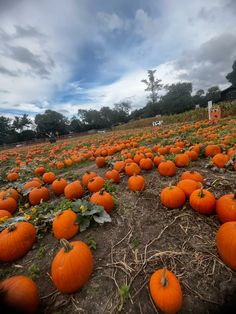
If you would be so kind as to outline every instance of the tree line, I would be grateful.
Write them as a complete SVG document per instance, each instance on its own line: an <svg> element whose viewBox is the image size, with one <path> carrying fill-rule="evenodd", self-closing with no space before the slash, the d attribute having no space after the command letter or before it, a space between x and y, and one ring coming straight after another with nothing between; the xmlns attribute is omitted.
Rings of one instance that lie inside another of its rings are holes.
<svg viewBox="0 0 236 314"><path fill-rule="evenodd" d="M173 84L163 86L160 79L155 77L156 70L148 70L148 78L141 81L146 85L145 91L148 93L147 100L147 104L141 109L132 110L131 103L126 101L114 104L112 108L105 106L99 110L91 109L79 109L77 115L69 119L61 113L51 110L47 110L43 113L35 116L34 120L30 119L28 115L24 113L21 117L17 116L12 119L0 115L0 145L7 143L12 143L30 140L36 138L42 138L51 134L58 135L65 135L71 133L75 133L86 132L92 129L98 130L101 129L109 129L118 124L141 118L152 117L158 115L180 113L195 108L196 104L202 107L206 107L209 100L216 102L220 100L220 90L218 86L209 87L206 92L200 88L196 93L192 94L192 82L180 82ZM233 70L225 76L232 86L236 86L236 60L232 66ZM161 89L167 91L163 96L158 96Z"/></svg>

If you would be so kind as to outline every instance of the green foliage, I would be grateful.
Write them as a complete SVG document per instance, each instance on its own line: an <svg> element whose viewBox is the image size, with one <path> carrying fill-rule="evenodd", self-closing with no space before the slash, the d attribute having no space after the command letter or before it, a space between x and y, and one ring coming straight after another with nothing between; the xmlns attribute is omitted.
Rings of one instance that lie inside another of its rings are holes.
<svg viewBox="0 0 236 314"><path fill-rule="evenodd" d="M110 193L114 193L117 192L117 185L112 181L114 180L106 180L104 187L105 190Z"/></svg>
<svg viewBox="0 0 236 314"><path fill-rule="evenodd" d="M32 264L28 269L27 272L27 274L30 278L31 276L31 279L35 281L35 280L39 278L40 274L40 270L38 266L36 264Z"/></svg>
<svg viewBox="0 0 236 314"><path fill-rule="evenodd" d="M119 287L119 294L121 298L122 302L123 305L129 298L130 296L130 289L128 285L125 284Z"/></svg>
<svg viewBox="0 0 236 314"><path fill-rule="evenodd" d="M236 60L235 60L232 66L233 71L231 72L226 75L226 79L233 85L231 86L236 86Z"/></svg>
<svg viewBox="0 0 236 314"><path fill-rule="evenodd" d="M162 87L161 80L159 79L155 79L155 74L156 70L148 70L148 80L145 79L141 80L146 86L145 92L146 91L151 93L148 96L152 104L156 104L157 102L158 96L158 92L161 88Z"/></svg>

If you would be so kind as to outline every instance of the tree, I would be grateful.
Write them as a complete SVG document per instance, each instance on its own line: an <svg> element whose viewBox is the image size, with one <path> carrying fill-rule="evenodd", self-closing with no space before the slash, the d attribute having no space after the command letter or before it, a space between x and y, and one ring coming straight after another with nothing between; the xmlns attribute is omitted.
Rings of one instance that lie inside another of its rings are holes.
<svg viewBox="0 0 236 314"><path fill-rule="evenodd" d="M193 97L192 95L193 104L196 105L200 105L200 106L204 105L205 101L204 93L205 95L205 93L203 89L199 89Z"/></svg>
<svg viewBox="0 0 236 314"><path fill-rule="evenodd" d="M73 116L71 119L69 129L70 127L70 131L75 132L81 132L83 128L83 125L80 119L76 118L76 116Z"/></svg>
<svg viewBox="0 0 236 314"><path fill-rule="evenodd" d="M129 113L131 109L131 103L127 101L122 101L122 102L114 104L114 110L115 118L114 122L115 124L119 123L123 123L128 122L129 118Z"/></svg>
<svg viewBox="0 0 236 314"><path fill-rule="evenodd" d="M15 116L12 126L14 129L19 131L19 133L20 131L21 133L24 128L24 127L28 126L32 124L32 121L29 119L27 114L23 114L23 116L22 117L16 116Z"/></svg>
<svg viewBox="0 0 236 314"><path fill-rule="evenodd" d="M186 82L180 83L179 81L179 83L168 85L165 87L168 91L166 95L162 96L160 101L159 103L160 109L162 114L167 114L180 113L193 108L193 102L191 94L192 90L192 83Z"/></svg>
<svg viewBox="0 0 236 314"><path fill-rule="evenodd" d="M58 133L61 134L67 134L68 132L68 120L62 114L52 110L47 110L42 114L36 114L35 119L36 129L40 136L41 135L46 135L52 132L54 134Z"/></svg>
<svg viewBox="0 0 236 314"><path fill-rule="evenodd" d="M236 86L236 60L235 60L232 66L233 71L231 72L226 75L226 79L233 85L231 86Z"/></svg>
<svg viewBox="0 0 236 314"><path fill-rule="evenodd" d="M158 96L158 92L161 88L162 87L161 80L159 79L155 79L155 74L156 70L148 70L148 80L144 79L140 81L147 85L145 91L150 92L150 96L149 94L148 97L150 100L152 104L155 104L157 102Z"/></svg>
<svg viewBox="0 0 236 314"><path fill-rule="evenodd" d="M211 100L211 101L216 102L220 100L220 90L218 86L213 86L209 88L208 88L205 99L206 99L206 105L207 103L207 102Z"/></svg>

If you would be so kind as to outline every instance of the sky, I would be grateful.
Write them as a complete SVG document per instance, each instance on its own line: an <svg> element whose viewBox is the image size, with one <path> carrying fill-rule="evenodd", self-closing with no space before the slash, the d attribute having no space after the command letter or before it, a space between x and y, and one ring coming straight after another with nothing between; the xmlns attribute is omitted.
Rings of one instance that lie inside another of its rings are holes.
<svg viewBox="0 0 236 314"><path fill-rule="evenodd" d="M0 115L12 117L26 113L31 117L48 109L55 110L69 117L76 115L79 109L98 109L105 105L111 107L116 103L130 100L133 110L144 106L147 101L144 84L141 80L147 78L147 69L156 69L156 77L162 80L163 85L184 81L192 82L194 91L200 88L206 89L217 84L223 89L229 85L224 76L232 70L232 63L236 58L236 0L105 0L0 0Z"/></svg>

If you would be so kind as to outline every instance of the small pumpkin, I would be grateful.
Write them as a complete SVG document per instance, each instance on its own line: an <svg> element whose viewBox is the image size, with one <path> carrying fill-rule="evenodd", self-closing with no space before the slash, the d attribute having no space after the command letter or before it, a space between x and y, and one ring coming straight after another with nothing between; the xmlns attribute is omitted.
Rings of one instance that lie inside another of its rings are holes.
<svg viewBox="0 0 236 314"><path fill-rule="evenodd" d="M221 153L221 149L220 146L213 144L209 144L211 145L207 145L205 148L205 156L208 157L212 157L216 155L217 154Z"/></svg>
<svg viewBox="0 0 236 314"><path fill-rule="evenodd" d="M79 225L76 223L77 219L77 214L70 209L67 209L60 213L54 218L52 227L54 236L58 239L64 239L68 240L75 236L78 233L79 229Z"/></svg>
<svg viewBox="0 0 236 314"><path fill-rule="evenodd" d="M0 210L0 218L6 218L7 219L12 217L11 213L9 211L5 210Z"/></svg>
<svg viewBox="0 0 236 314"><path fill-rule="evenodd" d="M23 190L27 190L32 188L32 189L36 187L40 187L41 185L41 183L37 180L31 180L33 181L26 182L23 187Z"/></svg>
<svg viewBox="0 0 236 314"><path fill-rule="evenodd" d="M201 188L201 189L194 190L190 196L189 202L192 208L198 212L202 214L212 214L214 210L216 201L214 196L213 193L212 193L205 189Z"/></svg>
<svg viewBox="0 0 236 314"><path fill-rule="evenodd" d="M142 158L139 163L140 168L143 170L152 170L153 167L153 163L151 158Z"/></svg>
<svg viewBox="0 0 236 314"><path fill-rule="evenodd" d="M42 176L45 172L45 167L44 166L40 166L36 168L35 167L34 174L37 175Z"/></svg>
<svg viewBox="0 0 236 314"><path fill-rule="evenodd" d="M102 189L102 190L93 194L90 199L90 202L104 207L104 210L108 213L109 213L114 209L115 205L113 197L111 194Z"/></svg>
<svg viewBox="0 0 236 314"><path fill-rule="evenodd" d="M4 313L19 313L31 314L36 313L38 307L39 301L39 293L36 285L32 279L26 276L19 275L21 276L13 276L4 280L0 282L0 288L1 294L0 298L1 304L1 309ZM4 310L6 307L6 312Z"/></svg>
<svg viewBox="0 0 236 314"><path fill-rule="evenodd" d="M120 175L118 171L114 169L112 170L108 170L105 174L106 179L112 180L115 183L119 183L120 181Z"/></svg>
<svg viewBox="0 0 236 314"><path fill-rule="evenodd" d="M35 187L29 194L29 201L31 205L36 205L40 204L41 201L46 201L50 199L50 195L49 190L45 187Z"/></svg>
<svg viewBox="0 0 236 314"><path fill-rule="evenodd" d="M145 180L143 176L139 175L135 175L130 177L129 176L128 182L128 186L130 190L136 192L136 191L140 191L144 190L145 186Z"/></svg>
<svg viewBox="0 0 236 314"><path fill-rule="evenodd" d="M99 191L104 187L105 181L101 176L97 176L89 180L88 185L88 187L87 185L89 191L94 193Z"/></svg>
<svg viewBox="0 0 236 314"><path fill-rule="evenodd" d="M184 153L182 154L177 154L175 157L175 163L177 167L187 167L189 165L190 161L190 159L188 155Z"/></svg>
<svg viewBox="0 0 236 314"><path fill-rule="evenodd" d="M3 230L0 234L0 261L7 262L11 262L20 258L24 256L32 247L36 239L36 232L35 228L31 223L27 222L19 222Z"/></svg>
<svg viewBox="0 0 236 314"><path fill-rule="evenodd" d="M216 237L216 243L219 254L224 263L234 270L235 272L236 270L236 223L235 221L231 221L225 223L221 225L217 232Z"/></svg>
<svg viewBox="0 0 236 314"><path fill-rule="evenodd" d="M128 176L132 176L136 174L136 175L139 174L140 174L141 170L139 166L134 162L128 162L125 167L125 172Z"/></svg>
<svg viewBox="0 0 236 314"><path fill-rule="evenodd" d="M212 159L213 164L217 167L220 168L224 168L227 163L228 162L230 158L229 156L225 154L220 153L215 155L214 156Z"/></svg>
<svg viewBox="0 0 236 314"><path fill-rule="evenodd" d="M163 160L165 161L161 161L158 167L158 172L159 170L160 175L165 176L174 176L176 173L176 166L174 162L170 160Z"/></svg>
<svg viewBox="0 0 236 314"><path fill-rule="evenodd" d="M230 221L236 221L236 194L235 194L231 193L233 194L228 194L221 197L216 201L216 212L219 219L222 223L224 223Z"/></svg>
<svg viewBox="0 0 236 314"><path fill-rule="evenodd" d="M81 198L83 194L83 188L79 180L77 180L67 185L64 189L64 193L66 198L71 200Z"/></svg>
<svg viewBox="0 0 236 314"><path fill-rule="evenodd" d="M185 180L180 180L177 185L177 187L181 188L184 192L187 198L189 198L192 192L197 189L201 188L201 183L190 179L183 179Z"/></svg>
<svg viewBox="0 0 236 314"><path fill-rule="evenodd" d="M12 214L16 211L17 207L17 201L12 197L7 197L6 195L1 199L0 200L0 210L6 210L10 212Z"/></svg>
<svg viewBox="0 0 236 314"><path fill-rule="evenodd" d="M56 255L53 260L51 266L51 274L52 280L54 284L59 291L63 293L73 293L77 291L83 287L87 282L92 274L93 268L93 258L92 253L88 245L81 241L74 241L69 243L66 239L61 239L60 242L62 246L60 250Z"/></svg>
<svg viewBox="0 0 236 314"><path fill-rule="evenodd" d="M105 166L106 162L105 158L101 156L100 157L96 157L96 160L95 161L98 168L101 168Z"/></svg>
<svg viewBox="0 0 236 314"><path fill-rule="evenodd" d="M56 181L56 176L54 172L45 172L43 175L42 180L43 178L43 181L47 184L51 184L55 179Z"/></svg>
<svg viewBox="0 0 236 314"><path fill-rule="evenodd" d="M204 179L202 175L197 171L193 171L193 170L191 171L186 171L182 173L180 180L189 179L199 182L203 183Z"/></svg>
<svg viewBox="0 0 236 314"><path fill-rule="evenodd" d="M179 282L175 275L171 272L164 268L165 269L160 269L154 272L151 277L149 285L150 289L150 293L153 300L156 306L163 312L169 314L173 314L179 312L181 309L183 296L181 287Z"/></svg>
<svg viewBox="0 0 236 314"><path fill-rule="evenodd" d="M15 199L17 201L19 197L19 194L17 190L13 188L9 188L11 189L8 189L5 191L0 192L0 199L6 198L7 197L11 197Z"/></svg>
<svg viewBox="0 0 236 314"><path fill-rule="evenodd" d="M16 181L19 177L19 174L16 172L12 172L7 175L7 180L11 182L12 182Z"/></svg>
<svg viewBox="0 0 236 314"><path fill-rule="evenodd" d="M83 185L87 187L89 180L97 176L97 173L96 172L92 172L86 171L84 175L82 177L82 181Z"/></svg>
<svg viewBox="0 0 236 314"><path fill-rule="evenodd" d="M113 168L119 172L125 171L124 170L125 166L125 162L123 161L116 161L114 164Z"/></svg>
<svg viewBox="0 0 236 314"><path fill-rule="evenodd" d="M161 202L165 207L172 209L179 208L183 206L185 202L186 199L185 194L183 190L176 186L171 186L164 188L161 192L160 196Z"/></svg>
<svg viewBox="0 0 236 314"><path fill-rule="evenodd" d="M57 195L60 195L64 193L64 190L68 183L67 180L63 179L64 178L60 178L55 180L54 180L52 184L52 188L53 192Z"/></svg>

